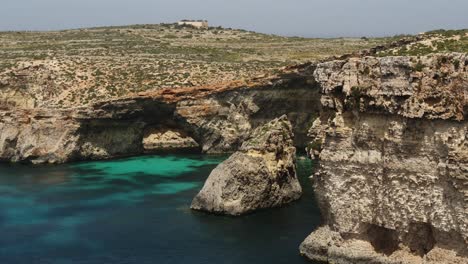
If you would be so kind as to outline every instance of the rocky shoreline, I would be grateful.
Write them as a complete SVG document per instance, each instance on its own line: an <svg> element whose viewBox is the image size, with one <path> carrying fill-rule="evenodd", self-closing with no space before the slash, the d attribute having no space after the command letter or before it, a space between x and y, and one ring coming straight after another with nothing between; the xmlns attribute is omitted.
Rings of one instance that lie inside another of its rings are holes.
<svg viewBox="0 0 468 264"><path fill-rule="evenodd" d="M310 155L319 160L319 167L313 178L315 193L324 218L324 226L312 233L300 246L300 253L309 259L334 263L468 263L468 59L466 54L451 53L414 57L348 57L316 64L299 65L273 77L256 80L251 83L232 83L224 85L159 91L96 104L92 107L66 110L7 110L0 113L0 160L39 163L59 163L77 160L114 158L123 155L135 155L163 149L195 147L206 153L241 151L232 158L236 164L252 149L247 147L250 138L272 119L286 114L291 123L291 129L295 136L294 146L302 148L307 142ZM198 198L193 208L236 214L240 214L261 206L247 206L245 211L236 207L231 211L219 205L207 206ZM228 164L213 173L221 175L232 167ZM203 198L214 194L208 189Z"/></svg>

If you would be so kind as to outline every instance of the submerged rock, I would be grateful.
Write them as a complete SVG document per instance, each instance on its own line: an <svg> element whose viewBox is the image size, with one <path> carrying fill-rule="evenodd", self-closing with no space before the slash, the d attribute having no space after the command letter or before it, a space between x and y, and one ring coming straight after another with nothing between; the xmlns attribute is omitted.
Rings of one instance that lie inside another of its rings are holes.
<svg viewBox="0 0 468 264"><path fill-rule="evenodd" d="M295 150L292 139L293 135L291 125L285 115L254 130L248 139L244 142L239 151L235 153L228 159L213 170L202 189L194 199L191 206L192 209L231 215L239 215L251 212L258 209L277 207L298 199L302 195L302 190L296 175Z"/></svg>

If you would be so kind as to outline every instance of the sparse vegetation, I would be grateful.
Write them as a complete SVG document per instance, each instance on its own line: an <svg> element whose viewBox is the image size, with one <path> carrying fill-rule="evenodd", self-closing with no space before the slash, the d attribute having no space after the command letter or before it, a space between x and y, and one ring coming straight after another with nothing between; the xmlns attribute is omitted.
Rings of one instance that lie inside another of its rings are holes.
<svg viewBox="0 0 468 264"><path fill-rule="evenodd" d="M169 24L159 25L138 25L115 27L106 27L48 32L0 32L0 88L0 100L16 89L27 87L22 93L25 97L38 98L38 106L42 105L63 107L76 106L142 91L185 86L195 86L239 80L245 80L277 72L280 68L288 65L323 59L330 56L346 54L384 44L399 37L377 39L369 38L358 38L316 39L270 35L243 30L235 30L218 27L205 29ZM450 50L459 47L461 43L441 42L440 46ZM443 32L445 35L453 33Z"/></svg>
<svg viewBox="0 0 468 264"><path fill-rule="evenodd" d="M307 145L307 149L317 151L321 151L322 146L322 142L319 140L315 140L313 141L308 143Z"/></svg>
<svg viewBox="0 0 468 264"><path fill-rule="evenodd" d="M349 100L350 105L353 106L357 107L357 109L360 109L361 103L361 97L365 95L366 91L367 89L368 91L368 87L358 86L353 86L350 91Z"/></svg>
<svg viewBox="0 0 468 264"><path fill-rule="evenodd" d="M437 30L428 32L421 35L421 40L415 42L407 45L383 51L378 54L380 56L420 56L435 53L457 52L468 53L468 29L463 30Z"/></svg>
<svg viewBox="0 0 468 264"><path fill-rule="evenodd" d="M413 69L418 72L422 72L425 66L423 66L425 65L420 62L422 61L418 61L415 65Z"/></svg>

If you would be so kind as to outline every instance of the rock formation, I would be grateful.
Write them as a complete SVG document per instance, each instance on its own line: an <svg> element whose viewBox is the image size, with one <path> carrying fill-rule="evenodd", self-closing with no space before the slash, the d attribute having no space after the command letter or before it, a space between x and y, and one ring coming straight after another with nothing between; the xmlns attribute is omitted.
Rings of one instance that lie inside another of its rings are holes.
<svg viewBox="0 0 468 264"><path fill-rule="evenodd" d="M175 114L186 122L185 128L193 132L193 136L200 144L204 153L223 153L237 150L255 128L279 116L286 114L292 123L294 135L294 145L303 150L307 141L307 132L312 122L319 114L321 107L319 100L319 91L312 75L314 67L313 65L302 65L287 74L283 75L279 78L253 87L241 86L233 90L225 91L206 96L178 101Z"/></svg>
<svg viewBox="0 0 468 264"><path fill-rule="evenodd" d="M18 112L12 113L13 112L0 113L0 160L6 160L15 162L20 161L27 160L34 163L41 163L46 162L55 163L59 163L67 161L69 157L73 156L76 148L76 143L78 139L76 135L79 128L78 123L68 119L59 113L46 111L36 111L35 114Z"/></svg>
<svg viewBox="0 0 468 264"><path fill-rule="evenodd" d="M162 129L152 128L145 131L143 139L143 148L148 152L160 150L184 150L197 149L199 146L197 142L192 138L184 133L184 131L173 130L169 129Z"/></svg>
<svg viewBox="0 0 468 264"><path fill-rule="evenodd" d="M239 215L251 212L255 210L280 206L300 198L302 190L296 175L295 158L295 149L292 139L293 135L291 125L285 115L254 130L248 140L243 143L239 151L235 153L228 159L213 170L202 189L194 199L191 206L192 209L231 215Z"/></svg>
<svg viewBox="0 0 468 264"><path fill-rule="evenodd" d="M420 57L353 58L343 61L333 61L319 64L314 74L322 89L322 103L324 110L320 118L315 121L310 133L314 138L311 152L319 157L320 165L313 179L316 194L326 225L312 233L300 246L300 253L311 259L339 263L468 263L468 59L466 54L453 53Z"/></svg>

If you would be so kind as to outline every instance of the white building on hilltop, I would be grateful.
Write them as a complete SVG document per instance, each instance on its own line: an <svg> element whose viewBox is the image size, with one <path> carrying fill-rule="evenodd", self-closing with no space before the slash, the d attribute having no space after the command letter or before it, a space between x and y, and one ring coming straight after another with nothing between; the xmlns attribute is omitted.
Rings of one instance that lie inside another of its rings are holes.
<svg viewBox="0 0 468 264"><path fill-rule="evenodd" d="M182 20L178 22L178 25L190 25L197 28L207 28L209 27L208 22L207 20Z"/></svg>

